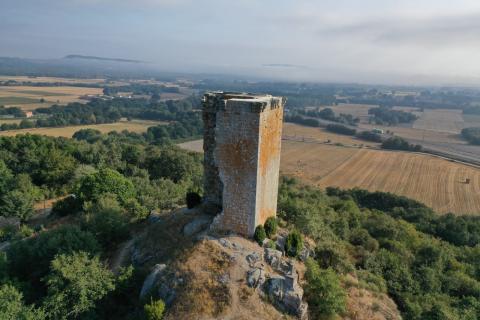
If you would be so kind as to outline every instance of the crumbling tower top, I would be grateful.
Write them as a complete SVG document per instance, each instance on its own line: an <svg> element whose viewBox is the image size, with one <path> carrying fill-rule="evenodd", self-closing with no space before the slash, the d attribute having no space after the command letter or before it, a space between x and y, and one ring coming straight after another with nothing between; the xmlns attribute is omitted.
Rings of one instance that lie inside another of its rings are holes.
<svg viewBox="0 0 480 320"><path fill-rule="evenodd" d="M203 104L204 135L205 199L219 213L215 221L215 228L250 236L258 224L263 224L268 217L276 215L277 194L279 174L281 139L284 98L267 95L225 92L211 92L204 95Z"/></svg>

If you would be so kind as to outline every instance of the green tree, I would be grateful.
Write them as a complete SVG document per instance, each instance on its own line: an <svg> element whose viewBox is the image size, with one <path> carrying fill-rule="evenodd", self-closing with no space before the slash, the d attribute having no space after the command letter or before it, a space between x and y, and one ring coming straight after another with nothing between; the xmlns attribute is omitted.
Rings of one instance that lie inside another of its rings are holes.
<svg viewBox="0 0 480 320"><path fill-rule="evenodd" d="M104 168L93 174L85 176L81 179L79 184L76 189L76 195L82 202L89 201L95 201L104 194L108 193L116 195L118 201L123 204L127 202L127 200L135 196L135 190L132 182L117 171L108 168Z"/></svg>
<svg viewBox="0 0 480 320"><path fill-rule="evenodd" d="M264 224L265 231L268 238L271 238L276 235L277 230L278 226L278 222L276 218L277 217L268 217Z"/></svg>
<svg viewBox="0 0 480 320"><path fill-rule="evenodd" d="M322 317L329 316L345 311L346 301L346 295L345 291L342 287L338 276L331 268L324 270L320 269L317 263L312 259L308 259L306 263L307 271L305 275L307 280L306 291L307 300L309 304L309 308L314 319L321 319Z"/></svg>
<svg viewBox="0 0 480 320"><path fill-rule="evenodd" d="M10 285L6 284L0 287L0 318L3 320L40 320L45 319L45 313L40 309L36 309L31 306L26 306L23 301L23 297L21 293L14 287Z"/></svg>
<svg viewBox="0 0 480 320"><path fill-rule="evenodd" d="M99 261L98 257L91 258L86 252L77 252L70 255L59 255L52 261L50 274L45 278L48 288L48 295L44 302L45 309L47 310L49 317L57 319L65 319L74 318L94 308L96 303L110 292L114 290L114 275Z"/></svg>
<svg viewBox="0 0 480 320"><path fill-rule="evenodd" d="M0 158L0 197L8 191L9 191L11 183L12 183L13 175L9 168L8 168L4 162Z"/></svg>
<svg viewBox="0 0 480 320"><path fill-rule="evenodd" d="M254 240L260 245L262 245L266 237L266 233L263 225L258 225L255 230L254 235Z"/></svg>
<svg viewBox="0 0 480 320"><path fill-rule="evenodd" d="M165 308L165 303L161 300L156 300L144 305L144 310L147 320L161 320L163 317L164 312Z"/></svg>
<svg viewBox="0 0 480 320"><path fill-rule="evenodd" d="M18 190L14 190L9 192L4 196L2 198L2 203L0 206L0 215L7 217L16 217L23 221L27 220L33 215L34 211L34 202L32 197L30 194L24 193Z"/></svg>
<svg viewBox="0 0 480 320"><path fill-rule="evenodd" d="M87 209L86 221L88 230L94 233L96 237L104 247L108 248L113 244L117 243L127 238L129 233L128 228L128 220L123 209L118 202L114 194L103 194L98 200L97 202Z"/></svg>
<svg viewBox="0 0 480 320"><path fill-rule="evenodd" d="M293 257L297 257L300 253L303 248L303 238L301 234L298 230L293 230L293 231L289 233L286 239L285 246L285 251L287 256Z"/></svg>

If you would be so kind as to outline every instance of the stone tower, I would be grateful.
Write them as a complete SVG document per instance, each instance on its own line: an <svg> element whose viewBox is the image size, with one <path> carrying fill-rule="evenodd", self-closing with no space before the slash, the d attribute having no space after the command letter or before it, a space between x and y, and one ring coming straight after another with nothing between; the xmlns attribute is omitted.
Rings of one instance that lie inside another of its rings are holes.
<svg viewBox="0 0 480 320"><path fill-rule="evenodd" d="M266 95L254 95L242 93L212 92L204 95L203 104L204 136L204 145L205 203L207 208L220 214L214 220L213 228L217 230L231 231L246 236L252 236L257 225L263 224L268 217L276 215L284 102L283 98Z"/></svg>

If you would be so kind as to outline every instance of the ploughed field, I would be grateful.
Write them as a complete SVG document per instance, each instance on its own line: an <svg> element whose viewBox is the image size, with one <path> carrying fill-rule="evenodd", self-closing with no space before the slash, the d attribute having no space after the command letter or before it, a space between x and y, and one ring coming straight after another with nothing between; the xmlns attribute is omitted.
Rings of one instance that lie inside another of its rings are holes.
<svg viewBox="0 0 480 320"><path fill-rule="evenodd" d="M480 214L480 169L466 165L427 155L403 152L348 148L326 145L289 141L284 141L282 146L283 150L281 168L283 174L299 177L303 181L324 188L331 186L346 188L358 187L372 191L384 191L406 196L422 202L431 207L439 213L451 213L473 215ZM466 183L466 178L470 179L470 184Z"/></svg>

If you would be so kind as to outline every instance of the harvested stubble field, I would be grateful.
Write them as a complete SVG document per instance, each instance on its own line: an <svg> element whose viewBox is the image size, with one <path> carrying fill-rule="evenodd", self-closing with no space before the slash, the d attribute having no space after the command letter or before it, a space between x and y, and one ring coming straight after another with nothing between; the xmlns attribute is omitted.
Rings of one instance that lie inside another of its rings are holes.
<svg viewBox="0 0 480 320"><path fill-rule="evenodd" d="M54 128L40 128L24 129L4 131L0 131L0 136L14 136L20 134L34 134L58 137L64 137L71 138L76 131L89 128L98 130L103 133L107 133L113 131L122 132L120 131L126 130L137 133L144 133L149 127L167 123L163 122L143 120L134 120L132 121L122 121L114 123L93 125L73 126Z"/></svg>
<svg viewBox="0 0 480 320"><path fill-rule="evenodd" d="M330 141L331 144L339 143L344 145L353 146L363 145L368 146L375 147L379 146L379 143L371 142L366 141L358 139L352 136L336 134L328 131L322 128L313 128L291 123L284 123L283 128L283 136L285 137L298 139L315 140L319 142L323 142Z"/></svg>
<svg viewBox="0 0 480 320"><path fill-rule="evenodd" d="M282 164L281 169L284 174L296 176L307 182L323 188L330 186L345 188L359 187L373 191L384 191L406 196L422 202L431 207L437 212L475 215L480 213L480 169L427 155L402 152L347 148L322 145L315 145L298 142L288 142L283 144ZM471 180L470 184L465 183L466 177Z"/></svg>

